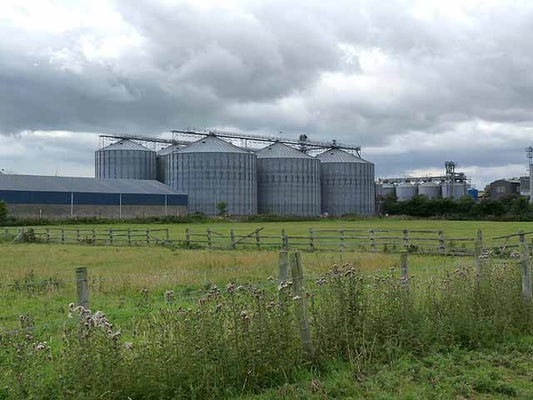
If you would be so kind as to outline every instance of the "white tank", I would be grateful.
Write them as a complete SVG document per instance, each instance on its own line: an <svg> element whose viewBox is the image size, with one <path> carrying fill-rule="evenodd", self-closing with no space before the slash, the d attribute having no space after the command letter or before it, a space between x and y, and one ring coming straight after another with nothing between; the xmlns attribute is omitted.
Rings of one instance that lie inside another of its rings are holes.
<svg viewBox="0 0 533 400"><path fill-rule="evenodd" d="M396 188L396 193L398 201L405 201L410 200L416 195L417 195L418 190L417 185L409 182L401 182Z"/></svg>
<svg viewBox="0 0 533 400"><path fill-rule="evenodd" d="M428 181L423 183L419 184L418 189L418 193L419 195L423 195L427 198L429 199L433 199L441 197L441 187L438 183L430 181Z"/></svg>
<svg viewBox="0 0 533 400"><path fill-rule="evenodd" d="M459 200L467 194L467 184L464 182L451 182L450 181L442 183L442 197L447 198Z"/></svg>

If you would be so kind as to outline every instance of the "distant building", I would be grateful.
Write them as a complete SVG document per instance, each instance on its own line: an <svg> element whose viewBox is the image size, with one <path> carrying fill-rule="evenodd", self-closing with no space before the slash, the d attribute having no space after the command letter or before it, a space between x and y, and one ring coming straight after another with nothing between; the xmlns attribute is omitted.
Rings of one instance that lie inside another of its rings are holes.
<svg viewBox="0 0 533 400"><path fill-rule="evenodd" d="M505 197L512 195L520 195L520 180L508 180L504 179L495 181L490 184L490 192L489 197L493 200L498 200Z"/></svg>
<svg viewBox="0 0 533 400"><path fill-rule="evenodd" d="M149 217L156 217L168 215L184 215L187 211L187 196L155 180L119 179L103 179L24 175L10 175L2 174L0 178L0 200L5 202L11 215L18 218L37 218L56 219L86 217L97 217L117 219L122 218Z"/></svg>

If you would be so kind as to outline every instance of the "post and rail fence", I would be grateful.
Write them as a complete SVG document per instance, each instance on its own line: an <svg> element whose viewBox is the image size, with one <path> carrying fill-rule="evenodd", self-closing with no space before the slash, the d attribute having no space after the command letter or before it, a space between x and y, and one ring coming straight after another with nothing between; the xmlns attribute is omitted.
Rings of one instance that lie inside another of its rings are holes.
<svg viewBox="0 0 533 400"><path fill-rule="evenodd" d="M532 247L533 239L533 231L523 232L492 238L492 246L484 242L482 233L479 229L476 236L449 236L442 230L402 229L321 229L311 228L305 233L291 234L284 228L277 234L260 227L251 231L239 231L232 228L225 232L219 232L211 228L203 229L186 228L184 233L171 235L170 228L88 228L78 227L74 228L56 227L7 227L0 231L0 239L18 241L31 241L45 243L126 246L164 245L171 247L220 250L299 250L308 252L323 251L345 252L349 251L395 253L405 252L432 255L463 256L473 256L479 259L483 252L490 251L492 256L505 256L518 257L522 239ZM479 260L478 271L482 268Z"/></svg>

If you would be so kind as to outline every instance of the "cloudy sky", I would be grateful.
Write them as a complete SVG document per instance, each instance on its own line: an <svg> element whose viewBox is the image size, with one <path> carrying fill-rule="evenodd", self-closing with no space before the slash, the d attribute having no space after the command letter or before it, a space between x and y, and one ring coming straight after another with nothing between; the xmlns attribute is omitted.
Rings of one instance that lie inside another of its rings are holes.
<svg viewBox="0 0 533 400"><path fill-rule="evenodd" d="M453 160L472 177L472 183L480 187L494 179L526 174L527 164L524 148L533 144L533 1L445 0L336 1L310 0L107 0L1 0L0 5L0 168L16 173L92 176L94 172L93 151L99 146L98 133L125 133L160 136L174 128L193 127L218 129L294 137L303 132L315 140L332 140L361 145L364 157L376 163L377 176L440 173L446 160Z"/></svg>

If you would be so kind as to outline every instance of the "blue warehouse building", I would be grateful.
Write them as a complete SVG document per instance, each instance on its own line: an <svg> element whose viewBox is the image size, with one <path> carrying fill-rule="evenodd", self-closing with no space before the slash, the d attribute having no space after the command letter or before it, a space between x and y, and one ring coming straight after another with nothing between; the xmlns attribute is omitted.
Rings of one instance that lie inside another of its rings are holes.
<svg viewBox="0 0 533 400"><path fill-rule="evenodd" d="M122 179L104 179L24 175L0 175L0 201L4 201L7 205L11 215L20 218L40 218L53 219L89 217L116 218L155 217L185 215L187 211L187 194L180 193L166 185L154 180Z"/></svg>

